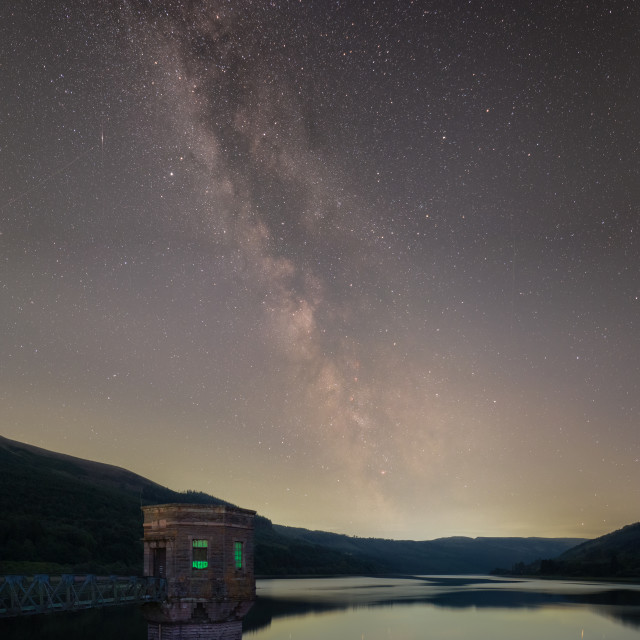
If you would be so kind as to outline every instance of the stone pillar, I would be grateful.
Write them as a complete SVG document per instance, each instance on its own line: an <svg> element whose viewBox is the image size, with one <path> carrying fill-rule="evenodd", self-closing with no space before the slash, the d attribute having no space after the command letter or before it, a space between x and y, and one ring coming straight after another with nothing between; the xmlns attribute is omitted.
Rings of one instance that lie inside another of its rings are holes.
<svg viewBox="0 0 640 640"><path fill-rule="evenodd" d="M178 632L178 627L164 629L166 625L175 624L181 626L192 624L205 627L213 623L228 623L240 621L251 607L255 598L254 553L254 511L223 505L166 504L142 507L144 518L144 575L163 577L167 582L167 601L160 604L146 604L142 608L149 623L160 624L166 634ZM191 638L186 626L178 637Z"/></svg>

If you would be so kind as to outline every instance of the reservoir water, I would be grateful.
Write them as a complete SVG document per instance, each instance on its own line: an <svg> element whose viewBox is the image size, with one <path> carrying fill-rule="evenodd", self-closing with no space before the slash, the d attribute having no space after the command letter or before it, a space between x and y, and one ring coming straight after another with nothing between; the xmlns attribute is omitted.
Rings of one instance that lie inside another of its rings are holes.
<svg viewBox="0 0 640 640"><path fill-rule="evenodd" d="M258 601L243 623L243 640L306 640L347 639L362 640L465 639L482 640L575 639L640 640L640 585L581 581L506 579L483 576L412 576L408 577L365 577L259 580L257 584ZM82 638L101 640L146 640L148 635L146 622L136 607L124 607L81 612L0 620L0 639L5 640L56 640ZM209 630L199 638L227 638L227 634L215 635Z"/></svg>

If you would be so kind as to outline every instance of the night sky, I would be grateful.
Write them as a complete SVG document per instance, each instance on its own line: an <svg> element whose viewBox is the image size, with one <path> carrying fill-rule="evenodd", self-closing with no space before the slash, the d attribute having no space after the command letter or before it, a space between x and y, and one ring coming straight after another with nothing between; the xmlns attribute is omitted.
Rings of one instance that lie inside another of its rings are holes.
<svg viewBox="0 0 640 640"><path fill-rule="evenodd" d="M203 490L284 524L365 536L424 539L452 535L596 536L640 519L640 5L634 1L532 0L331 0L112 0L21 0L0 6L0 426L4 437L127 468L175 490Z"/></svg>

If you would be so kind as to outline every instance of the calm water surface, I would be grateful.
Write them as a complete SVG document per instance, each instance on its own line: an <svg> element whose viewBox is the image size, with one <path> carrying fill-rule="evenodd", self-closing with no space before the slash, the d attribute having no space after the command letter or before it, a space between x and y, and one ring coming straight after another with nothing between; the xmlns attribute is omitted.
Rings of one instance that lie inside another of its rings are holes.
<svg viewBox="0 0 640 640"><path fill-rule="evenodd" d="M261 580L257 584L258 601L244 622L243 640L312 640L343 639L366 640L458 639L491 640L513 639L640 640L640 585L559 581L509 580L478 576L416 576L400 578L345 578ZM52 640L76 638L131 640L147 640L146 623L136 608L126 607L66 614L55 614L15 620L0 620L0 639L5 640Z"/></svg>

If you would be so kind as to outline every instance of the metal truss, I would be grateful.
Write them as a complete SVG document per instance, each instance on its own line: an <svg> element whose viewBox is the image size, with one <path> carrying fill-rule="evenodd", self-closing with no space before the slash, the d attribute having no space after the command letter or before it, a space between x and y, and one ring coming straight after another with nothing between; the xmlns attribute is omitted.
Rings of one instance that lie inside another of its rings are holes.
<svg viewBox="0 0 640 640"><path fill-rule="evenodd" d="M0 617L6 617L58 611L71 611L96 607L112 606L129 603L159 602L166 599L166 583L164 579L149 577L98 577L94 575L78 576L67 574L60 576L51 576L40 574L32 577L10 575L0 578Z"/></svg>

